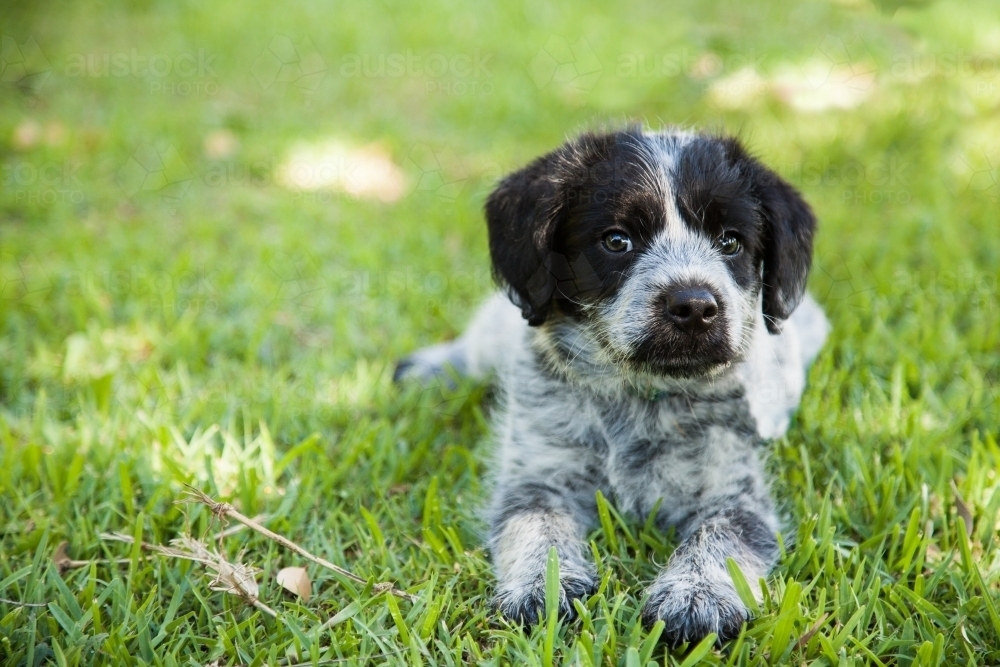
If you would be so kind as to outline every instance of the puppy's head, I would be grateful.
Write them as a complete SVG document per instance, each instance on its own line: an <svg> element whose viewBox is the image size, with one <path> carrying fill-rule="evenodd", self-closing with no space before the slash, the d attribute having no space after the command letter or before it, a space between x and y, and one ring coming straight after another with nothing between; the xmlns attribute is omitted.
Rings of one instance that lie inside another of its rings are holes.
<svg viewBox="0 0 1000 667"><path fill-rule="evenodd" d="M585 134L505 178L487 200L486 211L494 273L531 325L584 337L598 347L602 358L623 370L682 377L711 374L739 359L749 344L759 308L773 334L800 302L810 265L815 219L809 207L791 186L752 157L735 139L682 133L648 133L636 129L603 134Z"/></svg>

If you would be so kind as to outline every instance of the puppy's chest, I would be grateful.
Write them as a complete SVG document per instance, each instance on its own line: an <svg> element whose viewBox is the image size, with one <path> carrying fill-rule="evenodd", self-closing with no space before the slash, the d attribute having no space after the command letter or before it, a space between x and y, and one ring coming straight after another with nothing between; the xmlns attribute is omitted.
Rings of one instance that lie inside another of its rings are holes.
<svg viewBox="0 0 1000 667"><path fill-rule="evenodd" d="M685 505L715 491L720 482L720 473L739 460L750 460L758 440L746 401L741 395L720 399L700 401L684 397L672 397L655 401L635 401L625 405L606 406L600 411L605 453L603 458L607 481L620 506L635 513L645 513L661 497L675 505Z"/></svg>
<svg viewBox="0 0 1000 667"><path fill-rule="evenodd" d="M756 425L741 387L736 382L697 393L695 389L650 400L629 394L612 398L563 383L542 373L515 376L508 390L508 411L501 437L514 474L538 474L548 479L574 477L590 499L598 487L613 496L622 510L644 516L660 497L680 513L704 497L718 494L732 477L755 465Z"/></svg>
<svg viewBox="0 0 1000 667"><path fill-rule="evenodd" d="M751 447L757 442L756 425L742 392L706 398L672 394L652 401L629 395L617 400L573 392L558 391L551 388L543 395L521 394L516 411L523 419L515 419L521 430L535 433L561 449L568 446L573 450L587 450L587 456L597 456L609 467L639 467L656 459L673 459L706 463L735 446Z"/></svg>
<svg viewBox="0 0 1000 667"><path fill-rule="evenodd" d="M630 458L639 457L648 460L662 457L695 460L702 459L730 440L744 442L753 435L754 428L745 399L741 395L713 400L699 400L686 397L669 396L655 401L637 399L601 405L595 411L598 415L610 463L633 463Z"/></svg>

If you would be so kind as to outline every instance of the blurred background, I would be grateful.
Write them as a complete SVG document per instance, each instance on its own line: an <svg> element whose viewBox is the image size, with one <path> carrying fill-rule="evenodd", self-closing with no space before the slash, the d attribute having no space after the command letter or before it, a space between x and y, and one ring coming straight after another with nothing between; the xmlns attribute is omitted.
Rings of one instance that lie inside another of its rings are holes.
<svg viewBox="0 0 1000 667"><path fill-rule="evenodd" d="M811 289L830 314L835 333L814 375L802 422L782 463L787 486L813 489L799 458L813 452L816 481L861 498L873 484L863 465L895 447L910 447L899 498L918 491L921 478L949 497L951 474L998 424L1000 205L1000 16L996 2L853 0L766 2L420 2L209 3L138 1L80 3L4 2L0 95L0 393L3 452L7 569L29 562L45 531L67 535L78 552L97 549L96 531L129 523L142 510L158 536L169 535L184 523L171 498L183 480L238 497L247 514L271 507L294 485L347 510L342 519L320 513L321 541L352 531L356 506L379 506L400 535L422 514L427 479L440 474L447 497L445 515L468 545L477 543L475 508L485 432L479 387L452 393L399 394L387 382L394 360L414 347L457 335L480 299L492 290L481 204L497 178L584 129L637 121L654 128L677 125L738 133L763 160L805 193L821 220ZM900 518L861 499L837 524L859 542ZM295 457L335 469L331 476L296 469Z"/></svg>
<svg viewBox="0 0 1000 667"><path fill-rule="evenodd" d="M1000 16L994 3L845 1L802 3L632 3L614 11L600 4L486 4L474 8L448 3L187 4L146 2L83 4L60 8L31 2L5 6L0 144L3 162L4 400L19 404L52 374L83 379L109 374L90 347L108 348L116 359L147 361L211 378L220 400L243 404L277 373L342 374L364 359L379 365L414 346L458 332L476 301L491 289L481 205L495 179L582 129L635 120L654 126L681 125L737 132L770 165L803 190L822 220L814 288L830 307L858 307L869 318L867 290L921 302L914 291L928 289L945 301L967 301L975 307L931 312L958 325L983 308L996 315L998 167L1000 160ZM67 370L40 358L60 354L70 333L81 364ZM938 323L925 333L936 350Z"/></svg>

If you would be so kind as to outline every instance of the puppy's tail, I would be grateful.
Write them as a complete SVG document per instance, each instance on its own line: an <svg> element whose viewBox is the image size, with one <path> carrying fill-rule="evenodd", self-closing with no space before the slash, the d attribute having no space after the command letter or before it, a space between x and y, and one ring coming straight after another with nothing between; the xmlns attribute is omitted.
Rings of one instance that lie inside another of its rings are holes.
<svg viewBox="0 0 1000 667"><path fill-rule="evenodd" d="M495 293L480 306L465 332L456 340L419 349L398 362L393 377L394 382L414 379L425 383L438 379L447 379L451 373L478 379L486 377L503 364L518 337L523 336L527 326L519 310L502 293Z"/></svg>

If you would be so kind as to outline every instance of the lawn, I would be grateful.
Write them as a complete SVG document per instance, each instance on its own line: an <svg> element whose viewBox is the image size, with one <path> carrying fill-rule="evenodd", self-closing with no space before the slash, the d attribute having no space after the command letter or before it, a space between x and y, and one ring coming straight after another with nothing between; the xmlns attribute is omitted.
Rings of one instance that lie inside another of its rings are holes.
<svg viewBox="0 0 1000 667"><path fill-rule="evenodd" d="M4 3L0 123L0 665L578 664L583 665L1000 665L1000 285L1000 15L994 3L876 1L601 3L337 3L43 2ZM786 517L785 552L765 589L759 615L734 642L667 648L638 622L643 587L676 547L674 536L611 516L590 536L602 584L575 621L521 629L501 622L488 608L493 582L479 513L489 489L491 389L484 385L398 389L391 384L392 362L415 347L454 336L492 288L481 205L494 180L580 130L630 121L731 130L806 195L821 221L810 288L834 325L789 434L771 445L774 486ZM156 547L186 535L256 569L260 607L214 587L208 567L101 537L118 532ZM189 484L366 581L347 580L201 504L186 502ZM300 598L276 583L279 569L306 566L313 596ZM373 585L388 580L413 597L394 599Z"/></svg>

